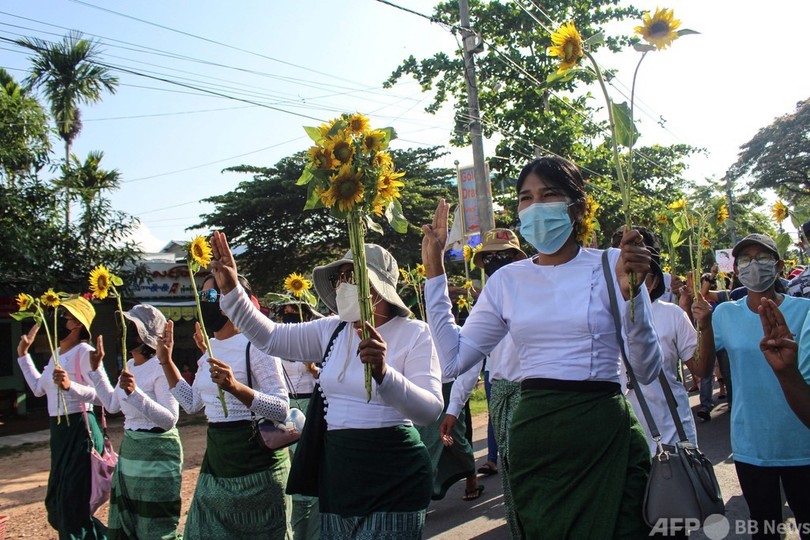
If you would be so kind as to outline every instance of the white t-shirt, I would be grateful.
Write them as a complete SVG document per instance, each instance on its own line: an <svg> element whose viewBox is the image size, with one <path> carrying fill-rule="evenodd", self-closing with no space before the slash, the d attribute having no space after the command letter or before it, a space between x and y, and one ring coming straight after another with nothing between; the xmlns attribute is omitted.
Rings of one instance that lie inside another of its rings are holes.
<svg viewBox="0 0 810 540"><path fill-rule="evenodd" d="M373 382L371 401L367 401L364 379L364 366L358 356L359 337L352 325L348 323L336 338L328 358L318 378L327 403L326 419L330 430L347 428L362 429L418 424L427 426L439 417L443 408L440 367L429 329L424 322L394 316L376 329L387 344L386 374L380 386ZM266 352L294 361L311 361L315 358L322 358L331 336L340 322L335 316L297 324L277 324L270 320L251 304L242 287L238 287L222 297L220 308L252 342Z"/></svg>
<svg viewBox="0 0 810 540"><path fill-rule="evenodd" d="M191 387L182 377L171 391L187 413L194 413L204 408L209 422L228 422L252 419L251 411L261 417L269 418L280 422L285 420L289 412L288 392L284 383L279 359L264 353L255 346L250 346L252 386L255 392L253 404L248 408L229 392L223 392L229 416L225 417L218 395L218 387L211 379L209 373L208 352L204 353L198 361L197 375ZM244 334L237 334L224 340L210 339L214 358L226 363L230 366L236 379L241 383L247 385L246 354L248 339Z"/></svg>
<svg viewBox="0 0 810 540"><path fill-rule="evenodd" d="M128 361L127 368L135 378L136 390L129 396L117 383L114 389L104 368L89 372L89 379L93 384L99 398L106 410L113 413L121 412L125 415L124 429L133 430L148 430L156 427L166 430L173 429L179 417L179 404L170 391L162 369L157 358L153 357L140 365L135 365L133 358Z"/></svg>
<svg viewBox="0 0 810 540"><path fill-rule="evenodd" d="M482 356L490 353L508 333L514 339L522 378L544 378L581 381L587 380L619 382L620 357L607 287L601 264L602 250L581 248L576 257L567 263L554 266L538 265L531 259L515 262L503 267L491 277L459 333L453 325L431 323L431 330L435 336L445 376L456 376L480 362ZM661 364L661 351L651 316L649 294L642 286L641 291L634 299L635 317L631 322L629 304L618 297L622 326L634 370L641 381L648 382L658 375ZM446 290L446 276L437 276L426 281L426 298L435 286ZM608 253L611 268L616 266L620 251L612 248ZM614 284L617 295L622 295L614 272Z"/></svg>
<svg viewBox="0 0 810 540"><path fill-rule="evenodd" d="M88 378L90 370L89 353L95 349L87 343L81 342L66 353L62 353L57 349L60 365L66 372L70 381L70 387L68 391L62 392L67 410L67 414L73 414L84 410L91 411L93 403L96 398L96 393ZM53 380L54 362L52 357L41 373L36 368L30 355L26 355L17 359L23 375L33 394L38 397L47 395L47 399L49 416L65 415L66 411L58 395L57 387ZM82 377L77 377L77 358ZM85 380L86 384L77 382L80 378Z"/></svg>
<svg viewBox="0 0 810 540"><path fill-rule="evenodd" d="M678 366L679 360L687 361L693 357L697 346L697 333L686 313L677 305L657 300L652 303L653 318L660 341L664 359L663 370L677 403L678 414L689 441L697 446L697 441L695 425L689 404L689 398L683 383L678 380ZM677 431L659 381L657 380L649 384L640 386L654 421L661 435L661 441L665 444L673 444L679 441ZM650 437L650 431L646 420L639 406L635 391L631 390L628 394L628 399L633 406L637 417L647 433L651 451L654 455L657 447ZM626 388L626 373L622 368L622 385Z"/></svg>

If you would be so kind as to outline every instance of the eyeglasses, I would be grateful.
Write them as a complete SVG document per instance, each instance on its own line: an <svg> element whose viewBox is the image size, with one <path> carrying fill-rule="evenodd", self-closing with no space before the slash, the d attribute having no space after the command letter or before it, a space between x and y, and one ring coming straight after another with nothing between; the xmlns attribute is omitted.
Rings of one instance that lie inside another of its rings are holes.
<svg viewBox="0 0 810 540"><path fill-rule="evenodd" d="M747 267L753 262L755 262L760 265L766 265L775 263L776 261L772 254L766 253L761 253L754 257L746 255L742 255L736 258L735 261L736 266L740 269L743 269Z"/></svg>
<svg viewBox="0 0 810 540"><path fill-rule="evenodd" d="M198 295L201 302L212 303L216 303L219 298L219 294L216 289L210 289L204 290L199 292Z"/></svg>
<svg viewBox="0 0 810 540"><path fill-rule="evenodd" d="M512 261L514 257L513 253L509 250L502 250L504 251L488 252L482 255L481 259L483 264L486 265L494 260L505 261Z"/></svg>
<svg viewBox="0 0 810 540"><path fill-rule="evenodd" d="M340 272L336 272L329 275L329 281L332 287L336 289L340 283L354 284L354 272L353 268Z"/></svg>

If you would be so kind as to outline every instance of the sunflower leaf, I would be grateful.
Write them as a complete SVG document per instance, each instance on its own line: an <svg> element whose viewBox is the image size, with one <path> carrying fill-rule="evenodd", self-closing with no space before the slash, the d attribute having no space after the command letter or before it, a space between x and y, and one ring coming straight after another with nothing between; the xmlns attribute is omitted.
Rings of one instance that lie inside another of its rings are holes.
<svg viewBox="0 0 810 540"><path fill-rule="evenodd" d="M365 215L366 224L368 229L377 233L384 236L384 231L382 227L378 223L374 221L370 215Z"/></svg>
<svg viewBox="0 0 810 540"><path fill-rule="evenodd" d="M589 46L596 46L604 43L604 35L601 31L592 35L583 42L584 45Z"/></svg>
<svg viewBox="0 0 810 540"><path fill-rule="evenodd" d="M112 285L116 287L123 286L123 280L119 277L115 275L111 275L110 277L110 281Z"/></svg>
<svg viewBox="0 0 810 540"><path fill-rule="evenodd" d="M700 32L689 29L682 29L677 31L678 36L680 37L686 35L696 35L700 34Z"/></svg>
<svg viewBox="0 0 810 540"><path fill-rule="evenodd" d="M33 312L27 311L20 311L14 312L9 314L12 318L18 321L22 321L29 318L33 318L38 319L37 314Z"/></svg>
<svg viewBox="0 0 810 540"><path fill-rule="evenodd" d="M649 44L635 43L633 46L634 50L638 51L639 52L650 52L656 50L655 46Z"/></svg>
<svg viewBox="0 0 810 540"><path fill-rule="evenodd" d="M310 210L319 208L323 207L323 203L316 188L315 182L311 182L307 184L307 199L303 210Z"/></svg>
<svg viewBox="0 0 810 540"><path fill-rule="evenodd" d="M386 218L388 218L389 222L396 232L403 234L407 232L408 228L408 222L403 213L401 205L398 200L393 200L388 206L385 211Z"/></svg>
<svg viewBox="0 0 810 540"><path fill-rule="evenodd" d="M616 131L617 143L628 148L632 146L638 138L639 134L633 123L629 105L625 102L618 104L611 101L611 107Z"/></svg>
<svg viewBox="0 0 810 540"><path fill-rule="evenodd" d="M775 241L780 258L783 258L787 250L790 246L792 242L791 238L789 234L784 232L777 235Z"/></svg>
<svg viewBox="0 0 810 540"><path fill-rule="evenodd" d="M304 185L308 184L314 177L309 167L305 167L301 175L296 182L296 185Z"/></svg>
<svg viewBox="0 0 810 540"><path fill-rule="evenodd" d="M304 129L308 136L316 143L320 143L323 138L320 129L316 127L308 126L304 126Z"/></svg>
<svg viewBox="0 0 810 540"><path fill-rule="evenodd" d="M570 69L566 71L561 73L555 72L549 75L546 80L545 83L546 86L551 86L558 83L564 83L570 81L576 73L576 72L581 70L574 69Z"/></svg>
<svg viewBox="0 0 810 540"><path fill-rule="evenodd" d="M391 141L397 138L397 133L393 127L388 127L380 129L385 134L384 145L386 146Z"/></svg>

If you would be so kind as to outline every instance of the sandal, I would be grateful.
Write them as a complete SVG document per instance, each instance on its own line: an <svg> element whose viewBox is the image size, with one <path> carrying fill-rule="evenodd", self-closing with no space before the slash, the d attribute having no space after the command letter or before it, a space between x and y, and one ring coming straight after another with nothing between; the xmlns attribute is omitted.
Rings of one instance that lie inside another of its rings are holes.
<svg viewBox="0 0 810 540"><path fill-rule="evenodd" d="M492 463L488 461L483 465L477 469L477 473L487 476L493 475L498 473L497 467Z"/></svg>
<svg viewBox="0 0 810 540"><path fill-rule="evenodd" d="M478 499L481 495L484 490L484 486L480 484L477 488L471 491L465 490L465 494L462 499L462 500L466 501L470 501Z"/></svg>

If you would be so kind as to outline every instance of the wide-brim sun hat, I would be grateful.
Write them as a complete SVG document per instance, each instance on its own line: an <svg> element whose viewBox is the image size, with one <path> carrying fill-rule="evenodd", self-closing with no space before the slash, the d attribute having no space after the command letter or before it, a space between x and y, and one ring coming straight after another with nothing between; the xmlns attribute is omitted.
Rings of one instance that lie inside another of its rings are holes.
<svg viewBox="0 0 810 540"><path fill-rule="evenodd" d="M144 344L157 351L160 336L163 334L166 322L166 318L162 312L153 306L146 304L139 304L134 306L128 311L123 312L123 316L134 324L140 337Z"/></svg>
<svg viewBox="0 0 810 540"><path fill-rule="evenodd" d="M323 315L319 312L309 303L301 300L296 300L294 301L281 301L272 303L271 306L275 313L280 314L282 313L285 306L293 306L297 308L303 308L303 311L308 314L313 319L323 318Z"/></svg>
<svg viewBox="0 0 810 540"><path fill-rule="evenodd" d="M526 259L527 255L522 250L516 234L512 230L503 228L495 228L486 232L480 248L473 257L473 264L479 268L483 268L482 258L485 253L490 252L504 251L511 249L517 250L521 256L516 260Z"/></svg>
<svg viewBox="0 0 810 540"><path fill-rule="evenodd" d="M95 310L92 304L85 298L81 296L77 296L62 300L60 305L64 308L84 326L89 334L90 332L90 328L95 315Z"/></svg>
<svg viewBox="0 0 810 540"><path fill-rule="evenodd" d="M404 317L411 317L411 312L397 293L397 283L400 276L397 262L389 252L377 244L365 244L366 263L371 287L386 301L393 307L397 315ZM346 264L354 264L352 251L348 250L343 258L326 265L315 267L313 271L313 282L315 290L322 301L333 313L337 313L336 293L329 279L332 274L337 273L340 267Z"/></svg>

